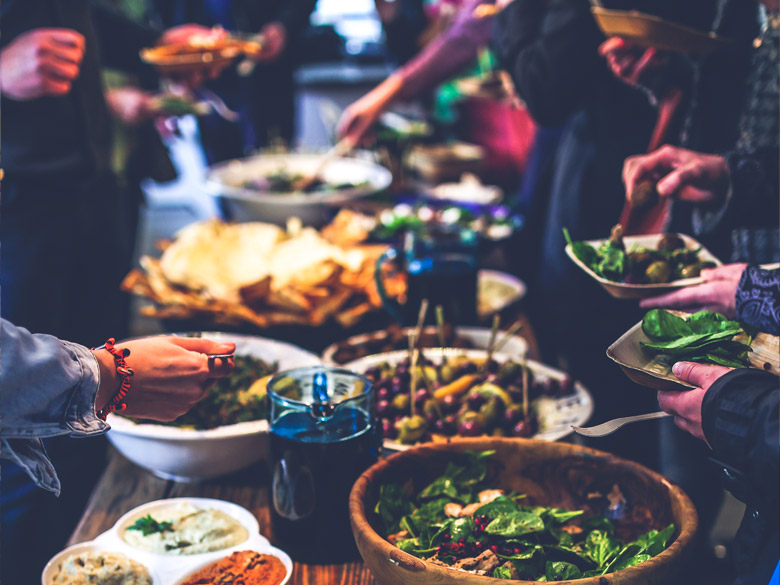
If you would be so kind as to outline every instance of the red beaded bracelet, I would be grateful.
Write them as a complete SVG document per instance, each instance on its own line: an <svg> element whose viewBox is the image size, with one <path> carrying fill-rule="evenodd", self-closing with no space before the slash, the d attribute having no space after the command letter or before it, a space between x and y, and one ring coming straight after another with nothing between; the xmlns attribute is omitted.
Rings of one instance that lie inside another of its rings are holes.
<svg viewBox="0 0 780 585"><path fill-rule="evenodd" d="M125 360L130 354L130 350L125 348L121 351L115 348L115 338L109 338L104 345L93 349L93 350L106 349L113 356L115 363L116 371L121 380L121 384L118 391L104 408L97 412L97 416L101 419L105 421L108 414L118 411L124 411L127 406L124 400L130 388L130 378L134 375L134 371L128 366Z"/></svg>

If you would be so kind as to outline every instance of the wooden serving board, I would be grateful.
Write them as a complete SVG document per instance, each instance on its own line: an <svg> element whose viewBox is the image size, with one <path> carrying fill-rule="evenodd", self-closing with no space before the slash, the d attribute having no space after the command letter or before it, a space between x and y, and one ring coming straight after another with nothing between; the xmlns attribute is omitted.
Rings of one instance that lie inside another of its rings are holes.
<svg viewBox="0 0 780 585"><path fill-rule="evenodd" d="M640 347L640 342L651 342L644 332L640 321L613 343L606 351L608 357L618 364L633 382L658 390L682 390L694 387L681 381L672 373L671 368L676 360L669 356L654 355ZM753 340L751 344L753 351L748 354L752 366L780 376L780 338L769 334L759 333ZM686 317L688 313L672 311L676 315Z"/></svg>

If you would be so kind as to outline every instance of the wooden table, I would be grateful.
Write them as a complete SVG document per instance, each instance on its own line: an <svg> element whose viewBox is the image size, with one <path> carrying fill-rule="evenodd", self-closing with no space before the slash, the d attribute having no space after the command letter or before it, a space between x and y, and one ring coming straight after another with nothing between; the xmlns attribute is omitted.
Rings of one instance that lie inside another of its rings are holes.
<svg viewBox="0 0 780 585"><path fill-rule="evenodd" d="M140 505L154 500L178 497L203 497L220 499L236 503L250 510L258 519L261 533L273 542L269 506L269 473L262 463L233 475L201 483L182 483L159 478L131 463L111 448L108 466L95 488L80 521L70 539L68 545L90 540L109 529L123 514ZM332 565L311 565L295 562L291 581L291 585L364 585L377 583L360 559L348 563ZM529 323L526 319L521 333L529 343L529 358L539 359L537 342Z"/></svg>

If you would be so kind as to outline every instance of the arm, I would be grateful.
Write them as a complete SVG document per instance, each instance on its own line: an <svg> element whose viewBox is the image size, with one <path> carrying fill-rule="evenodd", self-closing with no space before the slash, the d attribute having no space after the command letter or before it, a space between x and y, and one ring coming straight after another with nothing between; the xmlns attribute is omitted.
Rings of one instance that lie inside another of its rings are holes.
<svg viewBox="0 0 780 585"><path fill-rule="evenodd" d="M517 92L536 121L543 126L560 124L581 107L588 88L599 87L594 78L608 73L596 50L603 39L590 12L588 3L575 0L514 0L497 16L495 26L495 42L501 62L511 75Z"/></svg>
<svg viewBox="0 0 780 585"><path fill-rule="evenodd" d="M780 384L777 377L769 373L751 369L733 370L715 381L704 396L702 404L702 426L706 437L719 461L740 472L750 500L762 513L776 513L780 488L778 478L780 458L780 446L778 421L780 409Z"/></svg>
<svg viewBox="0 0 780 585"><path fill-rule="evenodd" d="M736 296L736 315L739 320L754 326L760 330L775 335L780 335L780 269L770 270L765 270L755 266L749 266L744 270L739 281Z"/></svg>

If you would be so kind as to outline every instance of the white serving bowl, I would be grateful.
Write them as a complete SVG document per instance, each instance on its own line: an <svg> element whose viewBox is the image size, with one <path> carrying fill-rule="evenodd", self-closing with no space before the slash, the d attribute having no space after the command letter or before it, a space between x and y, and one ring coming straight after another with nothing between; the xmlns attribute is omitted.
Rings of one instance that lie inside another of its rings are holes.
<svg viewBox="0 0 780 585"><path fill-rule="evenodd" d="M268 451L268 424L266 420L251 421L205 430L198 430L146 423L139 424L121 416L110 415L108 419L111 429L107 435L109 440L127 459L163 478L181 481L200 481L234 472L265 458ZM203 332L201 336L218 341L236 342L236 355L250 355L268 362L279 362L279 371L320 364L317 356L294 345L261 337L215 332Z"/></svg>
<svg viewBox="0 0 780 585"><path fill-rule="evenodd" d="M263 154L247 158L228 161L212 167L207 176L207 182L210 192L222 202L224 210L230 220L239 222L262 221L284 226L290 217L297 216L304 225L320 227L328 222L334 208L351 200L384 190L391 184L392 176L388 169L370 161L354 158L333 158L320 173L321 178L328 183L366 183L365 186L340 190L309 193L278 193L261 191L243 186L247 181L283 169L309 177L318 171L323 155L291 153L287 154Z"/></svg>
<svg viewBox="0 0 780 585"><path fill-rule="evenodd" d="M73 554L78 554L91 551L113 552L122 554L133 560L142 564L147 568L152 579L152 585L164 585L155 570L137 556L123 547L116 547L109 543L102 543L93 541L89 541L71 546L63 550L50 559L44 568L41 577L41 585L51 585L60 564L69 556Z"/></svg>
<svg viewBox="0 0 780 585"><path fill-rule="evenodd" d="M571 425L581 426L591 417L593 410L593 400L589 392L579 381L575 381L575 394L562 397L543 397L537 400L536 408L539 412L539 430L532 438L550 441L556 441L572 433ZM399 350L367 356L341 366L360 373L384 363L397 364L408 357L408 351ZM438 364L446 357L466 356L467 358L484 359L486 354L485 350L453 348L430 348L424 350L424 356ZM527 366L535 376L550 378L560 380L567 375L564 372L532 360L527 360ZM383 444L386 449L397 451L407 450L413 446L386 439ZM518 357L502 353L496 353L492 358L501 363ZM460 439L457 435L453 439Z"/></svg>

